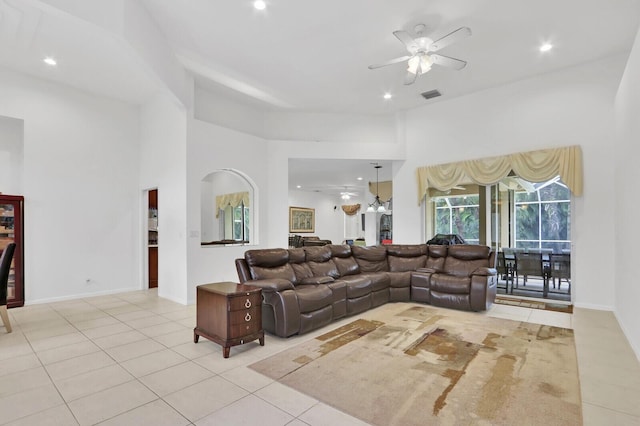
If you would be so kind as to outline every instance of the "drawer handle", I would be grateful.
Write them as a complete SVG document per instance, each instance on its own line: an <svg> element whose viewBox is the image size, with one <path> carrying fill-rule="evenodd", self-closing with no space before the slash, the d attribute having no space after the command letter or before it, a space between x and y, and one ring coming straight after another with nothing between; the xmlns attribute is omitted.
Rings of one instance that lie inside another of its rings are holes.
<svg viewBox="0 0 640 426"><path fill-rule="evenodd" d="M244 308L248 308L247 309L251 307L251 305L252 305L250 300L248 299L247 299L244 306L246 307Z"/></svg>
<svg viewBox="0 0 640 426"><path fill-rule="evenodd" d="M247 322L251 321L251 317L252 318L250 314L248 313L246 313L245 318L244 318L246 322Z"/></svg>

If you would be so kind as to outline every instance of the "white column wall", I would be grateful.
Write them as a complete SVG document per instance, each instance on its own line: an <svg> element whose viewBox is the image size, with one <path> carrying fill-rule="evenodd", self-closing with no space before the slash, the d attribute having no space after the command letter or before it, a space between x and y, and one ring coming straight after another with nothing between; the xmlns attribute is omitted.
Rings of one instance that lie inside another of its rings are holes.
<svg viewBox="0 0 640 426"><path fill-rule="evenodd" d="M615 301L617 318L636 354L640 360L640 317L637 313L638 309L637 303L640 299L640 288L637 283L638 279L638 250L636 245L640 239L640 221L638 217L640 202L637 196L637 188L640 181L640 168L638 167L640 131L640 69L640 31L635 40L634 47L628 61L618 92L616 100L617 136L615 149L610 150L615 153L615 175L614 190L616 198L615 209L615 238L613 248L615 255L614 269L615 273Z"/></svg>
<svg viewBox="0 0 640 426"><path fill-rule="evenodd" d="M140 114L140 182L138 192L138 200L144 200L143 194L144 190L158 188L158 295L182 303L187 303L187 221L186 217L187 193L186 169L187 165L187 115L183 106L177 102L171 94L157 96L142 106ZM140 264L141 268L146 268L146 235L141 231L138 235L138 249L143 255ZM147 206L140 202L139 221L145 221L147 216ZM139 277L142 282L142 288L146 288L148 284L141 279L147 275L140 269Z"/></svg>
<svg viewBox="0 0 640 426"><path fill-rule="evenodd" d="M138 109L125 103L107 99L5 70L0 70L0 115L24 119L24 154L23 194L25 198L25 303L34 303L136 289L139 254L136 243L139 234L138 205Z"/></svg>
<svg viewBox="0 0 640 426"><path fill-rule="evenodd" d="M267 145L263 139L195 119L190 119L188 130L188 165L187 169L188 185L187 209L189 237L187 243L187 250L189 262L188 281L186 288L189 303L195 303L195 287L200 284L223 281L238 281L234 263L235 259L243 256L247 249L274 247L268 244L271 231L267 225L270 213L271 194L268 188L269 183ZM201 222L200 201L200 181L210 173L222 169L234 169L244 174L255 186L253 207L257 213L251 246L201 246L200 233Z"/></svg>
<svg viewBox="0 0 640 426"><path fill-rule="evenodd" d="M418 236L415 232L423 217L422 209L417 202L415 171L416 167L559 146L582 145L584 164L584 196L574 198L571 226L571 236L573 243L573 261L572 274L575 284L573 297L577 306L612 309L614 305L614 255L613 172L614 164L611 146L613 135L613 102L616 88L624 66L624 57L614 57L606 60L549 74L419 108L406 112L407 161L397 170L394 180L394 240L410 243L424 241L425 236Z"/></svg>

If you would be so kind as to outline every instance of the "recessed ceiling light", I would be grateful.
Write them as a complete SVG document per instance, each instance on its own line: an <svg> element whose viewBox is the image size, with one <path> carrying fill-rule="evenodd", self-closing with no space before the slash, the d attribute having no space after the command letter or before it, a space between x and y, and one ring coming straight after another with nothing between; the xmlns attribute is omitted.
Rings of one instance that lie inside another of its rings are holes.
<svg viewBox="0 0 640 426"><path fill-rule="evenodd" d="M546 52L552 49L553 47L553 45L549 43L545 43L541 45L539 49L541 53L542 52Z"/></svg>
<svg viewBox="0 0 640 426"><path fill-rule="evenodd" d="M387 100L391 99L392 97L391 93L387 92L383 95L383 97L386 101Z"/></svg>
<svg viewBox="0 0 640 426"><path fill-rule="evenodd" d="M363 177L357 177L358 182L359 181L362 181L363 179Z"/></svg>
<svg viewBox="0 0 640 426"><path fill-rule="evenodd" d="M253 4L254 8L258 10L263 10L266 8L266 4L265 1L261 0L255 0Z"/></svg>
<svg viewBox="0 0 640 426"><path fill-rule="evenodd" d="M297 185L296 188L300 189L301 187L301 185Z"/></svg>
<svg viewBox="0 0 640 426"><path fill-rule="evenodd" d="M53 66L57 65L57 61L53 58L51 57L46 57L42 60L48 65Z"/></svg>

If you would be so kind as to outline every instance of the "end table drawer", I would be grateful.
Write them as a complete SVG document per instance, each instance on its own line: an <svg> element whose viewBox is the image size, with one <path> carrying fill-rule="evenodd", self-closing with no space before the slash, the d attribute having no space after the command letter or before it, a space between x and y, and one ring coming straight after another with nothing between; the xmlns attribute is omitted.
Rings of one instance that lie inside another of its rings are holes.
<svg viewBox="0 0 640 426"><path fill-rule="evenodd" d="M250 309L261 305L262 301L260 292L256 293L252 293L248 295L236 296L229 299L228 307L230 311L237 311Z"/></svg>
<svg viewBox="0 0 640 426"><path fill-rule="evenodd" d="M231 326L240 325L246 324L247 325L255 323L261 323L261 309L257 308L250 309L246 309L241 311L233 311L229 313L229 323Z"/></svg>

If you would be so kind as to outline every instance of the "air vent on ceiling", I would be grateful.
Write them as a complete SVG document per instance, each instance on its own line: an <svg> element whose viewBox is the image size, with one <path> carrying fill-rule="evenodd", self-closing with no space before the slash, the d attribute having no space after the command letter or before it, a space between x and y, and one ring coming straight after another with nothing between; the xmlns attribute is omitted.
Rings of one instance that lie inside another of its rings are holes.
<svg viewBox="0 0 640 426"><path fill-rule="evenodd" d="M432 90L421 93L423 94L420 95L426 99L429 99L441 96L441 93L437 90Z"/></svg>

